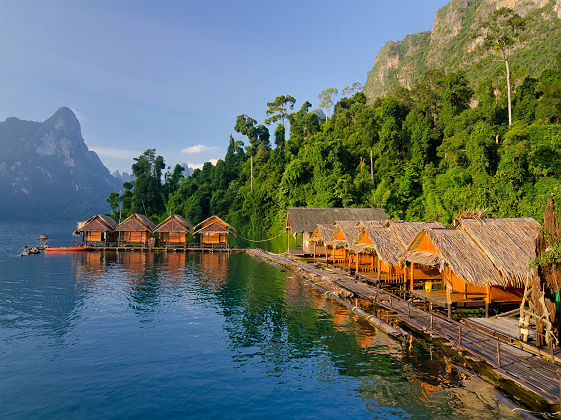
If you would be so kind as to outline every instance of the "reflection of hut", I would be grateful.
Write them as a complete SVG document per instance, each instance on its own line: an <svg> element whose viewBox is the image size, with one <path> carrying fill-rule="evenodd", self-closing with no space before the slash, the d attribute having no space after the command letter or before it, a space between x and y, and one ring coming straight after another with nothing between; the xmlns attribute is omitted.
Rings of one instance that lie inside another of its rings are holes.
<svg viewBox="0 0 561 420"><path fill-rule="evenodd" d="M425 285L426 291L411 291L414 295L426 299L439 306L447 307L450 315L452 305L461 306L487 306L492 302L502 303L520 301L519 289L513 289L510 281L503 277L483 251L464 230L455 229L427 229L420 232L413 240L402 257L402 261L410 263L409 274L409 280L412 288L417 280L426 280L430 282ZM432 290L428 286L435 278L443 282L445 290Z"/></svg>
<svg viewBox="0 0 561 420"><path fill-rule="evenodd" d="M318 256L325 256L327 259L327 249L324 243L329 240L333 232L334 227L333 225L319 224L312 233L311 237L309 241L312 243L313 250L313 254L314 260Z"/></svg>
<svg viewBox="0 0 561 420"><path fill-rule="evenodd" d="M200 246L204 248L228 248L228 237L229 229L231 228L229 224L217 216L212 216L197 224L194 228L195 230L194 234L200 234Z"/></svg>
<svg viewBox="0 0 561 420"><path fill-rule="evenodd" d="M115 231L119 232L119 246L148 246L148 240L152 237L152 233L155 228L154 223L149 220L146 216L138 214L132 214L116 227Z"/></svg>
<svg viewBox="0 0 561 420"><path fill-rule="evenodd" d="M77 236L82 236L82 242L87 246L107 246L117 242L118 235L115 231L117 224L111 217L100 214L93 216L84 222L79 222L77 229L73 234Z"/></svg>
<svg viewBox="0 0 561 420"><path fill-rule="evenodd" d="M181 247L186 248L188 236L193 227L190 223L181 216L176 214L173 214L160 223L154 230L153 233L159 233L159 241L160 245L168 248Z"/></svg>
<svg viewBox="0 0 561 420"><path fill-rule="evenodd" d="M406 269L400 266L400 257L416 234L424 229L435 227L444 227L438 222L429 223L417 222L390 221L385 223L365 221L360 224L361 230L352 248L356 254L355 263L357 272L373 273L379 279L387 283L403 283L406 275Z"/></svg>
<svg viewBox="0 0 561 420"><path fill-rule="evenodd" d="M360 228L357 221L339 221L335 223L334 228L329 240L325 242L328 253L331 249L331 257L333 264L350 267L352 263L352 257L349 250L352 244L353 244L360 232Z"/></svg>
<svg viewBox="0 0 561 420"><path fill-rule="evenodd" d="M333 225L335 221L340 220L352 221L369 220L388 220L384 210L379 208L288 208L286 222L286 230L291 232L297 237L299 233L301 237L301 252L304 254L313 254L313 242L310 241L312 234L318 224L327 225Z"/></svg>

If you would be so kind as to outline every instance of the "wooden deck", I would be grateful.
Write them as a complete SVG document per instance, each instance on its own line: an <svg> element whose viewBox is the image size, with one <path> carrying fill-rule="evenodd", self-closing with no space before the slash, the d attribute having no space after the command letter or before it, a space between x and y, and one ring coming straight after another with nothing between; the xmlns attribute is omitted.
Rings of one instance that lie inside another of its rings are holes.
<svg viewBox="0 0 561 420"><path fill-rule="evenodd" d="M403 299L387 290L361 282L337 269L326 269L319 266L305 263L290 257L263 252L268 259L290 268L298 267L297 271L306 272L316 279L327 278L335 284L351 293L358 298L370 301L385 312L390 319L397 320L421 333L440 338L456 349L468 353L493 367L496 374L541 397L552 405L558 403L561 394L559 366L546 360L542 357L503 341L472 326L458 322L432 311L425 311L415 306L412 301Z"/></svg>
<svg viewBox="0 0 561 420"><path fill-rule="evenodd" d="M105 250L124 252L134 251L147 252L243 252L246 250L242 248L233 248L215 247L217 248L193 246L185 247L151 247L119 246L98 247L92 246L88 246L86 251L107 251Z"/></svg>
<svg viewBox="0 0 561 420"><path fill-rule="evenodd" d="M470 326L454 321L434 312L426 312L416 307L410 302L382 289L350 280L339 280L338 284L362 298L373 301L377 305L395 314L401 321L418 330L441 338L451 343L454 347L467 351L493 366L498 374L539 395L551 403L556 403L560 395L559 375L557 373L558 366L543 359L532 353L503 342Z"/></svg>
<svg viewBox="0 0 561 420"><path fill-rule="evenodd" d="M412 290L410 292L413 297L430 303L441 308L447 308L448 304L445 290L433 290L429 292L422 290ZM464 294L458 293L453 293L451 296L451 302L454 307L470 308L479 307L485 307L485 301L484 297L469 297L466 299Z"/></svg>

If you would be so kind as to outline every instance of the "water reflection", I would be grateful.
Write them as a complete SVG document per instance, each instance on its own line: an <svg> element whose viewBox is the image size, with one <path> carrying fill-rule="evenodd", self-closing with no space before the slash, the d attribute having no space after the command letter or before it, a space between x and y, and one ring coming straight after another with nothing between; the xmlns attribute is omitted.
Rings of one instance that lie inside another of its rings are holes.
<svg viewBox="0 0 561 420"><path fill-rule="evenodd" d="M282 417L322 416L336 418L344 416L502 417L509 414L492 396L492 390L464 380L444 357L427 343L415 340L402 344L360 322L346 309L290 274L241 254L215 253L153 253L108 251L30 259L24 265L15 260L0 269L0 344L7 349L5 364L12 371L2 370L0 389L7 390L11 384L26 384L0 394L0 405L8 408L8 413L43 414L46 406L53 415L98 415L106 410L126 418L150 414L185 416L200 412L214 418L227 413L236 418L273 412ZM47 395L40 401L41 391L56 378L56 397ZM41 335L62 337L56 350L46 345ZM30 346L25 336L40 337Z"/></svg>

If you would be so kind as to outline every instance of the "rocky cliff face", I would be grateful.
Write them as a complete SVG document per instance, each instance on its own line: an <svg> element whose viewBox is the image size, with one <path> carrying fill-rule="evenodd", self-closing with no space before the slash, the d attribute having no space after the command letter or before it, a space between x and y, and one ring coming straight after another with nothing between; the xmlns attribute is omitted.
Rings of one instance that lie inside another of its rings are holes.
<svg viewBox="0 0 561 420"><path fill-rule="evenodd" d="M511 61L514 70L518 70L520 77L527 75L535 75L552 64L556 54L561 50L561 0L452 0L448 4L436 12L432 31L409 35L400 42L389 41L381 50L376 59L365 84L364 92L370 100L383 95L401 85L409 88L419 81L427 70L437 68L447 71L464 70L471 81L476 84L490 77L502 64L493 59L488 52L481 49L482 38L477 36L480 23L493 11L501 7L509 7L528 20L525 41L519 44L513 53Z"/></svg>
<svg viewBox="0 0 561 420"><path fill-rule="evenodd" d="M24 218L56 220L63 217L72 220L86 217L107 209L106 198L111 191L117 191L120 185L102 163L95 152L89 151L82 137L80 125L75 115L69 108L62 107L54 115L42 123L9 118L4 122L0 122L0 211L0 219Z"/></svg>

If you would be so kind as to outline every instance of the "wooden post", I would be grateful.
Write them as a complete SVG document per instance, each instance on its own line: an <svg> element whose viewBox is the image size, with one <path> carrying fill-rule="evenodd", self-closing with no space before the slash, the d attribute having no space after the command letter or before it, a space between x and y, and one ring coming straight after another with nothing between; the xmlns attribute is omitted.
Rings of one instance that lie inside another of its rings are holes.
<svg viewBox="0 0 561 420"><path fill-rule="evenodd" d="M489 316L489 307L491 302L490 293L490 287L488 284L486 287L486 293L487 295L485 301L485 317L488 318Z"/></svg>
<svg viewBox="0 0 561 420"><path fill-rule="evenodd" d="M316 256L316 244L314 241L313 250L313 258L315 262Z"/></svg>
<svg viewBox="0 0 561 420"><path fill-rule="evenodd" d="M501 362L500 345L500 340L497 340L497 367L500 368L501 368Z"/></svg>
<svg viewBox="0 0 561 420"><path fill-rule="evenodd" d="M557 374L559 379L559 384L560 394L558 399L558 403L559 401L561 404L561 369L558 368L556 371Z"/></svg>
<svg viewBox="0 0 561 420"><path fill-rule="evenodd" d="M360 273L359 272L360 260L360 253L357 253L355 257L356 259L356 274Z"/></svg>
<svg viewBox="0 0 561 420"><path fill-rule="evenodd" d="M462 324L459 324L458 329L458 345L460 345L461 347L462 341Z"/></svg>
<svg viewBox="0 0 561 420"><path fill-rule="evenodd" d="M411 262L410 285L410 290L413 290L414 288L414 264L416 263Z"/></svg>
<svg viewBox="0 0 561 420"><path fill-rule="evenodd" d="M452 317L452 310L451 303L452 305L451 290L451 284L447 284L445 285L446 289L447 307L448 318L451 319Z"/></svg>
<svg viewBox="0 0 561 420"><path fill-rule="evenodd" d="M374 256L375 255L371 254L371 271L374 271Z"/></svg>
<svg viewBox="0 0 561 420"><path fill-rule="evenodd" d="M290 235L290 231L287 231L287 255L289 255L289 251Z"/></svg>

